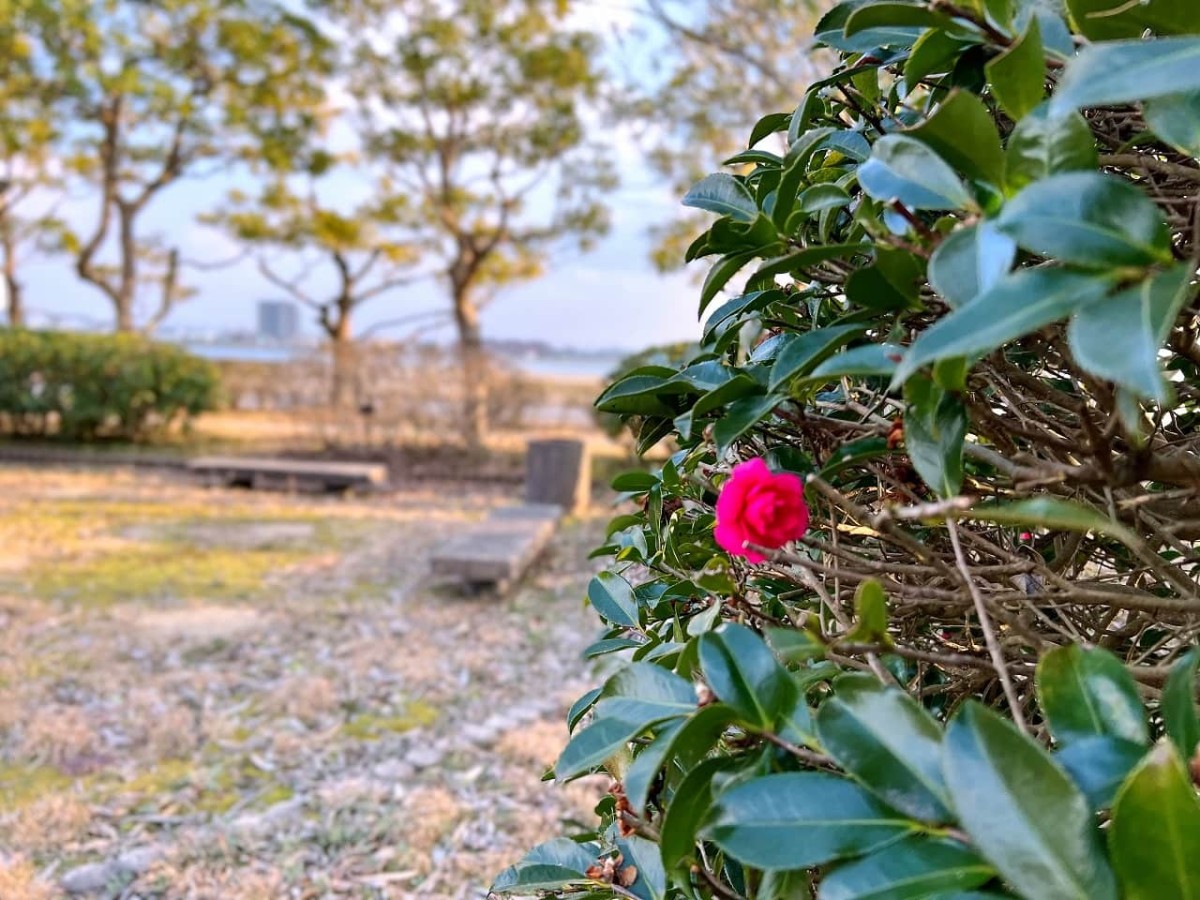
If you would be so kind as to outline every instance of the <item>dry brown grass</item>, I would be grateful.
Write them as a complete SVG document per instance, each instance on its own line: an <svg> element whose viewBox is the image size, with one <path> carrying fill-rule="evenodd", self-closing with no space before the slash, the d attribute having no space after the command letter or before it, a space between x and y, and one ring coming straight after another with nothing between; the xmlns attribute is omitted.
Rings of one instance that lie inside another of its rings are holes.
<svg viewBox="0 0 1200 900"><path fill-rule="evenodd" d="M61 850L75 844L83 838L92 819L91 808L75 796L64 794L52 794L19 809L13 818L7 834L2 843L19 847L26 852L43 853L53 850ZM0 890L0 896L7 899L8 895Z"/></svg>
<svg viewBox="0 0 1200 900"><path fill-rule="evenodd" d="M277 687L269 701L271 708L280 712L289 717L297 719L309 727L316 727L326 717L337 709L339 701L336 685L329 679L322 676L302 676L289 679Z"/></svg>
<svg viewBox="0 0 1200 900"><path fill-rule="evenodd" d="M564 722L558 721L542 720L531 724L507 731L499 739L496 745L497 752L514 762L533 767L545 768L552 765L568 740L568 732Z"/></svg>
<svg viewBox="0 0 1200 900"><path fill-rule="evenodd" d="M6 900L52 900L56 895L51 886L37 878L37 873L32 864L23 858L17 857L6 861L0 857L0 896Z"/></svg>
<svg viewBox="0 0 1200 900"><path fill-rule="evenodd" d="M466 811L457 798L444 787L434 785L419 787L406 797L404 803L404 836L410 855L410 863L423 872L428 872L432 864L432 850L449 835Z"/></svg>
<svg viewBox="0 0 1200 900"><path fill-rule="evenodd" d="M97 733L83 710L77 707L58 704L51 704L36 710L25 724L19 753L27 759L38 764L63 768L100 751L102 747Z"/></svg>

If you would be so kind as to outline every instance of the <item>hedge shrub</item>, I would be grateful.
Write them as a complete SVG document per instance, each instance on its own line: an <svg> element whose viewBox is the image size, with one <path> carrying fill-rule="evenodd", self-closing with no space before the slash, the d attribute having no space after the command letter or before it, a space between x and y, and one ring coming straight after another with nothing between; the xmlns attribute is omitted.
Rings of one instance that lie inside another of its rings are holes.
<svg viewBox="0 0 1200 900"><path fill-rule="evenodd" d="M615 673L571 708L571 738L553 770L559 781L603 771L613 779L593 829L540 846L496 880L496 893L657 898L1176 898L1200 896L1200 730L1195 707L1200 619L1200 354L1196 281L1200 242L1200 3L1099 0L975 0L916 2L849 0L822 18L815 39L841 54L838 69L806 91L795 110L763 117L729 170L698 183L684 201L719 216L687 254L715 261L701 290L702 348L682 366L647 365L624 376L601 395L597 408L629 419L644 450L669 437L677 449L657 474L630 473L613 484L630 504L609 526L610 567L587 593L606 630L587 656L620 656Z"/></svg>
<svg viewBox="0 0 1200 900"><path fill-rule="evenodd" d="M112 335L0 329L0 432L10 436L89 441L101 439L141 440L162 432L175 423L215 407L219 384L214 366L173 345L152 342L138 335Z"/></svg>

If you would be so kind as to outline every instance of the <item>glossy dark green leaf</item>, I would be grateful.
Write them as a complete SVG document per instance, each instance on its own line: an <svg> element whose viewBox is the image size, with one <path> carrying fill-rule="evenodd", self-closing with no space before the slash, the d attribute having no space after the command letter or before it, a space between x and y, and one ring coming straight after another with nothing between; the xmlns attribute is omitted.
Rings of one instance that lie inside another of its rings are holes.
<svg viewBox="0 0 1200 900"><path fill-rule="evenodd" d="M879 266L873 265L853 271L845 284L845 294L850 303L858 307L880 311L897 311L914 305L887 277Z"/></svg>
<svg viewBox="0 0 1200 900"><path fill-rule="evenodd" d="M1019 121L1040 104L1045 96L1046 63L1037 18L1032 18L1024 34L1000 55L987 64L986 71L993 93L1001 107L1014 121Z"/></svg>
<svg viewBox="0 0 1200 900"><path fill-rule="evenodd" d="M886 438L872 436L847 443L840 446L829 456L821 470L821 477L827 478L848 467L883 456L890 452L888 447Z"/></svg>
<svg viewBox="0 0 1200 900"><path fill-rule="evenodd" d="M952 34L939 30L929 30L924 33L914 45L904 68L905 81L910 89L930 75L949 73L967 50L978 41L965 34Z"/></svg>
<svg viewBox="0 0 1200 900"><path fill-rule="evenodd" d="M717 757L702 761L692 769L680 783L667 807L662 823L660 845L663 863L666 870L673 871L694 853L698 833L702 823L711 810L714 794L713 778L737 764L728 757Z"/></svg>
<svg viewBox="0 0 1200 900"><path fill-rule="evenodd" d="M997 229L994 223L986 220L977 224L956 229L942 241L931 257L928 271L930 283L951 307L964 306L976 297L991 288L1010 272L1016 257L1017 247L1012 239Z"/></svg>
<svg viewBox="0 0 1200 900"><path fill-rule="evenodd" d="M844 769L890 806L920 820L938 822L949 821L948 796L941 770L941 729L928 713L901 691L883 686L872 676L854 674L841 677L833 683L834 696L821 704L816 719L817 731L822 747Z"/></svg>
<svg viewBox="0 0 1200 900"><path fill-rule="evenodd" d="M1030 185L1006 204L997 222L997 227L1016 241L1022 248L1046 257L1077 265L1099 269L1111 269L1121 266L1144 266L1171 261L1170 236L1162 211L1141 189L1116 177L1092 172L1072 172L1050 176Z"/></svg>
<svg viewBox="0 0 1200 900"><path fill-rule="evenodd" d="M957 495L961 489L963 476L963 453L967 424L967 413L960 399L945 391L931 380L918 375L905 383L905 396L908 404L904 417L904 433L905 447L918 474L939 497L946 498Z"/></svg>
<svg viewBox="0 0 1200 900"><path fill-rule="evenodd" d="M828 648L819 635L812 632L790 627L774 627L766 629L766 638L771 647L781 660L790 663L806 662L810 660L823 658Z"/></svg>
<svg viewBox="0 0 1200 900"><path fill-rule="evenodd" d="M1139 397L1165 403L1170 395L1158 362L1158 354L1178 315L1193 293L1190 283L1193 266L1178 265L1081 310L1072 318L1068 332L1070 348L1078 363L1093 374L1116 383ZM1120 353L1113 352L1113 347L1120 345Z"/></svg>
<svg viewBox="0 0 1200 900"><path fill-rule="evenodd" d="M802 210L809 213L846 206L851 202L850 195L842 188L834 184L825 183L812 186L803 191L798 198Z"/></svg>
<svg viewBox="0 0 1200 900"><path fill-rule="evenodd" d="M1187 93L1173 94L1146 101L1143 105L1143 111L1147 123L1159 138L1188 156L1200 158L1200 90ZM1200 3L1195 8L1200 9Z"/></svg>
<svg viewBox="0 0 1200 900"><path fill-rule="evenodd" d="M568 728L573 731L577 724L592 707L602 692L602 688L595 688L582 695L573 703L568 712L567 717Z"/></svg>
<svg viewBox="0 0 1200 900"><path fill-rule="evenodd" d="M922 366L946 357L982 356L1007 343L1066 317L1086 305L1103 298L1111 286L1110 282L1098 276L1058 269L1039 268L1019 270L1002 279L974 300L943 318L924 331L909 349L893 380L893 384L901 384Z"/></svg>
<svg viewBox="0 0 1200 900"><path fill-rule="evenodd" d="M1188 772L1171 742L1165 740L1152 750L1127 779L1118 794L1113 808L1109 837L1110 853L1126 900L1198 900L1200 892L1200 803Z"/></svg>
<svg viewBox="0 0 1200 900"><path fill-rule="evenodd" d="M623 577L611 572L600 572L589 584L587 595L590 603L604 619L615 625L635 628L639 626L638 607L631 585Z"/></svg>
<svg viewBox="0 0 1200 900"><path fill-rule="evenodd" d="M843 29L843 34L850 37L870 29L905 27L934 28L946 28L952 24L947 16L927 7L905 2L888 2L884 1L864 5L849 15Z"/></svg>
<svg viewBox="0 0 1200 900"><path fill-rule="evenodd" d="M699 311L701 317L706 309L731 279L742 269L758 256L758 250L746 250L724 256L710 269L702 286Z"/></svg>
<svg viewBox="0 0 1200 900"><path fill-rule="evenodd" d="M672 413L672 409L659 398L659 394L665 391L670 378L675 376L675 371L658 367L647 367L624 376L604 391L597 399L595 405L599 411L617 414L651 415Z"/></svg>
<svg viewBox="0 0 1200 900"><path fill-rule="evenodd" d="M1041 747L1019 732L1011 723L975 701L967 701L949 724L943 742L943 771L960 823L980 853L1018 893L1041 900L1116 900L1115 879L1102 851L1092 813L1082 793Z"/></svg>
<svg viewBox="0 0 1200 900"><path fill-rule="evenodd" d="M1136 684L1120 660L1108 651L1096 648L1089 650L1073 644L1056 648L1043 656L1037 666L1036 683L1039 706L1048 720L1055 740L1064 746L1087 737L1109 736L1144 744L1150 740L1142 704L1138 696Z"/></svg>
<svg viewBox="0 0 1200 900"><path fill-rule="evenodd" d="M583 652L584 658L594 658L623 650L641 646L643 642L629 638L608 638L591 643Z"/></svg>
<svg viewBox="0 0 1200 900"><path fill-rule="evenodd" d="M1051 102L1052 112L1060 115L1079 108L1130 103L1168 95L1200 90L1200 37L1173 37L1146 41L1136 40L1099 43L1086 46L1066 68Z"/></svg>
<svg viewBox="0 0 1200 900"><path fill-rule="evenodd" d="M723 454L740 437L761 421L768 417L783 399L775 395L767 395L758 397L747 397L737 401L730 405L725 415L718 419L714 427L713 436L717 444L719 454Z"/></svg>
<svg viewBox="0 0 1200 900"><path fill-rule="evenodd" d="M1043 104L1025 116L1018 124L1009 137L1005 157L1005 184L1008 191L1013 192L1051 175L1065 172L1095 170L1099 163L1094 137L1085 119L1077 113L1051 117L1048 104Z"/></svg>
<svg viewBox="0 0 1200 900"><path fill-rule="evenodd" d="M771 367L770 388L773 391L798 376L805 375L837 349L864 331L865 325L842 325L816 329L804 333L787 335Z"/></svg>
<svg viewBox="0 0 1200 900"><path fill-rule="evenodd" d="M903 356L905 348L892 344L868 344L846 350L831 357L821 363L802 379L803 383L810 384L836 380L846 376L864 376L889 377L893 375Z"/></svg>
<svg viewBox="0 0 1200 900"><path fill-rule="evenodd" d="M1092 737L1078 740L1056 753L1054 757L1085 795L1094 810L1110 809L1118 789L1134 766L1145 756L1147 749L1144 743L1135 743L1114 737Z"/></svg>
<svg viewBox="0 0 1200 900"><path fill-rule="evenodd" d="M869 852L912 832L912 823L878 803L860 787L847 780L826 773L807 772L765 775L734 786L716 796L712 815L702 834L745 865L766 870L786 870L806 868Z"/></svg>
<svg viewBox="0 0 1200 900"><path fill-rule="evenodd" d="M758 312L771 303L784 299L784 293L779 290L755 291L729 300L717 307L709 316L705 324L703 342L707 344L714 340L722 330L740 321L748 314Z"/></svg>
<svg viewBox="0 0 1200 900"><path fill-rule="evenodd" d="M859 859L837 867L822 880L817 900L927 900L944 892L967 890L985 884L996 875L992 867L963 844L948 840L916 836L885 847Z"/></svg>
<svg viewBox="0 0 1200 900"><path fill-rule="evenodd" d="M673 739L684 723L679 720L674 720L664 724L656 733L652 741L641 748L626 771L623 783L626 798L635 814L640 816L644 810L651 788L669 753Z"/></svg>
<svg viewBox="0 0 1200 900"><path fill-rule="evenodd" d="M1067 5L1082 34L1091 40L1104 41L1139 38L1146 32L1161 36L1200 33L1200 7L1191 0L1140 0L1136 3L1130 3L1125 0L1067 0Z"/></svg>
<svg viewBox="0 0 1200 900"><path fill-rule="evenodd" d="M600 847L593 843L580 844L565 838L559 838L534 848L520 862L501 873L490 888L490 892L501 894L516 893L529 894L562 889L569 885L586 883L589 879L585 875L588 868L595 864L600 854Z"/></svg>
<svg viewBox="0 0 1200 900"><path fill-rule="evenodd" d="M955 90L941 104L927 121L905 133L926 144L954 168L972 178L998 186L1003 183L1004 169L1004 154L994 119L982 101L969 91Z"/></svg>
<svg viewBox="0 0 1200 900"><path fill-rule="evenodd" d="M626 887L629 892L641 900L661 900L667 893L667 876L662 864L660 852L656 844L640 836L632 835L617 839L617 849L621 856L625 867L633 869L636 876Z"/></svg>
<svg viewBox="0 0 1200 900"><path fill-rule="evenodd" d="M733 709L726 704L716 703L703 707L679 723L673 723L648 746L643 748L627 771L625 782L626 796L635 813L640 815L644 810L649 788L663 766L669 762L677 769L686 773L707 756L726 730L738 718Z"/></svg>
<svg viewBox="0 0 1200 900"><path fill-rule="evenodd" d="M790 676L761 638L747 627L735 624L728 624L699 638L699 657L701 670L709 686L718 698L730 706L750 725L766 729L773 728L780 715L790 704L795 694L795 686Z"/></svg>
<svg viewBox="0 0 1200 900"><path fill-rule="evenodd" d="M1184 759L1191 760L1196 753L1200 738L1200 720L1197 716L1196 697L1197 670L1200 666L1200 648L1192 648L1173 665L1164 688L1160 706L1160 710L1167 733Z"/></svg>
<svg viewBox="0 0 1200 900"><path fill-rule="evenodd" d="M883 202L899 201L912 210L933 209L947 210L973 207L972 198L950 165L925 144L913 137L891 134L880 139L873 147L871 157L858 168L859 185L872 197Z"/></svg>
<svg viewBox="0 0 1200 900"><path fill-rule="evenodd" d="M1063 531L1090 532L1110 535L1126 541L1133 541L1137 539L1126 527L1094 509L1081 504L1050 497L1038 497L1025 500L1003 503L983 503L972 507L965 517L976 520L992 522L998 524Z"/></svg>
<svg viewBox="0 0 1200 900"><path fill-rule="evenodd" d="M791 117L791 113L771 113L761 118L752 129L748 147L752 148L772 134L787 131Z"/></svg>
<svg viewBox="0 0 1200 900"><path fill-rule="evenodd" d="M608 718L604 719L598 718L574 734L560 755L554 766L555 777L560 781L565 781L587 773L627 748L628 743L648 728L650 723Z"/></svg>
<svg viewBox="0 0 1200 900"><path fill-rule="evenodd" d="M799 248L783 255L766 260L755 273L756 278L800 273L807 268L831 259L849 257L857 253L866 253L870 249L868 245L858 244L832 244Z"/></svg>
<svg viewBox="0 0 1200 900"><path fill-rule="evenodd" d="M728 216L740 222L752 223L759 213L758 206L748 188L738 179L728 174L718 173L707 176L689 190L682 201L683 205L716 213L723 216Z"/></svg>
<svg viewBox="0 0 1200 900"><path fill-rule="evenodd" d="M687 715L695 711L697 703L695 690L691 683L662 666L646 662L634 662L618 670L605 684L602 697L595 705L596 718L612 718L637 723L650 724L670 717Z"/></svg>
<svg viewBox="0 0 1200 900"><path fill-rule="evenodd" d="M924 29L917 25L907 26L897 25L868 28L848 37L844 30L850 17L864 4L860 2L844 2L835 6L818 21L814 35L816 42L847 52L864 52L876 47L891 46L910 46Z"/></svg>

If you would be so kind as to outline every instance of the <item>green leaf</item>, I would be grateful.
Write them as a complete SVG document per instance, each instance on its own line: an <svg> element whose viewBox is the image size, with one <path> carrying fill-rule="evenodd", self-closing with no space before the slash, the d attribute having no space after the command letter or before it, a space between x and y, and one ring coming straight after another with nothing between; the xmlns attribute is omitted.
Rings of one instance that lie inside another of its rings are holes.
<svg viewBox="0 0 1200 900"><path fill-rule="evenodd" d="M714 794L713 780L716 775L736 765L736 761L726 757L715 757L701 762L692 769L680 783L666 809L662 824L660 847L664 868L669 871L675 870L694 853L698 833L712 806Z"/></svg>
<svg viewBox="0 0 1200 900"><path fill-rule="evenodd" d="M1086 120L1078 112L1056 117L1049 114L1049 104L1043 104L1022 118L1009 137L1005 158L1005 183L1008 191L1015 191L1054 174L1083 170L1094 170L1098 168L1099 160L1094 138Z"/></svg>
<svg viewBox="0 0 1200 900"><path fill-rule="evenodd" d="M985 70L993 92L1002 109L1015 121L1020 121L1043 101L1045 94L1046 67L1038 20L1034 17L1021 37L999 56L987 63Z"/></svg>
<svg viewBox="0 0 1200 900"><path fill-rule="evenodd" d="M1158 362L1158 353L1180 312L1192 294L1190 282L1193 265L1177 265L1114 295L1082 309L1072 319L1067 333L1071 351L1081 366L1101 378L1112 381L1140 397L1166 403L1170 395ZM1120 346L1120 352L1112 352L1115 346Z"/></svg>
<svg viewBox="0 0 1200 900"><path fill-rule="evenodd" d="M968 304L950 313L923 332L909 349L893 378L893 385L901 384L924 365L944 358L984 355L1004 345L1065 317L1088 304L1103 298L1112 284L1100 276L1049 268L1019 270L1007 276Z"/></svg>
<svg viewBox="0 0 1200 900"><path fill-rule="evenodd" d="M800 248L786 254L766 260L755 273L755 278L773 277L777 275L790 275L800 273L806 268L831 259L848 257L858 253L864 253L870 251L870 246L862 244L835 244L813 246Z"/></svg>
<svg viewBox="0 0 1200 900"><path fill-rule="evenodd" d="M558 838L534 848L520 862L501 873L490 888L490 892L500 894L519 892L525 894L558 890L574 884L582 884L590 881L585 874L586 870L595 864L600 854L600 847L594 843L580 844L565 838Z"/></svg>
<svg viewBox="0 0 1200 900"><path fill-rule="evenodd" d="M592 707L602 692L602 688L595 688L582 695L573 703L568 712L567 717L568 728L573 731L577 724Z"/></svg>
<svg viewBox="0 0 1200 900"><path fill-rule="evenodd" d="M1067 6L1081 33L1092 41L1109 41L1124 38L1139 38L1147 31L1160 36L1200 33L1200 7L1190 0L1141 0L1137 3L1130 3L1125 0L1067 0Z"/></svg>
<svg viewBox="0 0 1200 900"><path fill-rule="evenodd" d="M627 748L628 743L648 728L650 723L611 718L603 719L598 718L574 735L563 750L554 766L555 778L560 781L566 781L591 771Z"/></svg>
<svg viewBox="0 0 1200 900"><path fill-rule="evenodd" d="M1064 746L1088 737L1109 736L1144 744L1148 743L1149 735L1144 712L1135 683L1123 664L1110 652L1100 649L1084 649L1076 644L1055 648L1040 659L1036 672L1036 685L1039 704L1049 722L1054 739Z"/></svg>
<svg viewBox="0 0 1200 900"><path fill-rule="evenodd" d="M1200 90L1187 93L1173 94L1146 101L1143 106L1145 121L1159 138L1186 155L1200 158Z"/></svg>
<svg viewBox="0 0 1200 900"><path fill-rule="evenodd" d="M803 191L799 196L800 207L804 212L809 213L846 206L851 202L850 195L842 188L834 184L825 183L812 186Z"/></svg>
<svg viewBox="0 0 1200 900"><path fill-rule="evenodd" d="M704 312L712 301L735 275L751 261L758 256L758 250L746 250L724 256L709 270L701 290L701 296L698 316L702 317Z"/></svg>
<svg viewBox="0 0 1200 900"><path fill-rule="evenodd" d="M943 742L943 771L961 824L979 852L1019 894L1041 900L1115 900L1117 895L1113 876L1102 853L1091 811L1081 792L1043 750L1002 717L973 700L968 700L949 724Z"/></svg>
<svg viewBox="0 0 1200 900"><path fill-rule="evenodd" d="M815 659L823 658L828 650L827 645L821 640L820 636L809 631L790 627L771 627L766 630L766 638L771 647L780 659L788 663L806 662Z"/></svg>
<svg viewBox="0 0 1200 900"><path fill-rule="evenodd" d="M814 367L841 346L866 329L864 325L842 325L815 329L804 333L787 335L771 368L769 388L774 391L797 376L808 374Z"/></svg>
<svg viewBox="0 0 1200 900"><path fill-rule="evenodd" d="M625 867L632 867L636 872L636 878L627 887L628 891L642 900L660 900L665 896L667 888L667 879L657 845L646 839L635 835L617 839L617 848L623 859Z"/></svg>
<svg viewBox="0 0 1200 900"><path fill-rule="evenodd" d="M947 16L926 7L907 2L888 2L873 2L859 8L849 15L843 30L845 36L850 37L870 29L883 29L890 30L898 27L946 28L953 24Z"/></svg>
<svg viewBox="0 0 1200 900"><path fill-rule="evenodd" d="M1109 535L1128 542L1136 542L1137 538L1129 529L1092 508L1076 503L1049 497L1038 497L1009 503L985 503L974 506L965 514L966 518L994 523L1062 531L1093 532Z"/></svg>
<svg viewBox="0 0 1200 900"><path fill-rule="evenodd" d="M916 305L893 284L889 280L880 266L874 265L853 271L845 284L845 295L852 304L868 309L883 311L893 311Z"/></svg>
<svg viewBox="0 0 1200 900"><path fill-rule="evenodd" d="M735 402L728 407L726 414L716 421L713 431L713 436L718 448L718 455L723 455L733 444L740 437L761 421L770 415L783 399L778 396L769 394L765 396L747 397Z"/></svg>
<svg viewBox="0 0 1200 900"><path fill-rule="evenodd" d="M691 188L682 200L684 206L693 207L727 216L744 223L752 223L760 212L752 194L740 180L728 174L716 173L707 176Z"/></svg>
<svg viewBox="0 0 1200 900"><path fill-rule="evenodd" d="M1173 744L1166 740L1157 746L1131 774L1119 792L1113 808L1109 839L1111 856L1126 900L1196 900L1200 895L1200 806L1188 773Z"/></svg>
<svg viewBox="0 0 1200 900"><path fill-rule="evenodd" d="M765 775L731 787L716 797L713 813L702 834L743 864L765 870L789 870L806 868L869 852L912 832L913 824L885 808L854 783L825 773L805 772Z"/></svg>
<svg viewBox="0 0 1200 900"><path fill-rule="evenodd" d="M869 643L890 641L887 631L888 623L886 596L881 583L875 579L867 579L860 584L855 592L855 618L854 627L846 634L846 640Z"/></svg>
<svg viewBox="0 0 1200 900"><path fill-rule="evenodd" d="M928 713L902 691L884 687L873 676L850 674L837 679L833 685L833 696L822 703L816 717L817 733L822 747L839 765L890 806L918 820L940 822L949 821L948 794L941 770L941 729Z"/></svg>
<svg viewBox="0 0 1200 900"><path fill-rule="evenodd" d="M1184 759L1191 760L1200 744L1200 720L1197 716L1195 696L1197 670L1200 665L1200 648L1192 648L1173 665L1162 694L1160 709L1166 732Z"/></svg>
<svg viewBox="0 0 1200 900"><path fill-rule="evenodd" d="M664 724L658 731L651 742L642 747L626 771L623 782L626 798L635 814L639 815L643 813L652 785L669 753L673 741L683 722L672 721Z"/></svg>
<svg viewBox="0 0 1200 900"><path fill-rule="evenodd" d="M893 375L904 354L905 348L892 344L866 344L834 355L814 368L802 381L807 384L811 384L840 379L845 376L882 377L889 377Z"/></svg>
<svg viewBox="0 0 1200 900"><path fill-rule="evenodd" d="M688 715L695 711L698 702L692 684L664 667L646 662L634 662L624 667L609 678L604 687L602 697L595 706L595 717L619 719L634 723L651 724L671 717Z"/></svg>
<svg viewBox="0 0 1200 900"><path fill-rule="evenodd" d="M760 637L744 625L727 624L699 639L699 661L704 678L717 697L730 706L751 726L766 729L773 728L780 715L790 704L795 694L795 686L790 676Z"/></svg>
<svg viewBox="0 0 1200 900"><path fill-rule="evenodd" d="M751 149L771 134L787 131L792 114L788 113L772 113L763 117L757 122L752 130L748 145Z"/></svg>
<svg viewBox="0 0 1200 900"><path fill-rule="evenodd" d="M998 186L1002 185L1004 173L1004 154L994 119L982 101L969 91L955 90L941 104L927 121L905 133L931 147L938 155L956 169L972 178Z"/></svg>
<svg viewBox="0 0 1200 900"><path fill-rule="evenodd" d="M819 900L924 900L951 891L968 890L986 883L995 876L994 870L972 850L957 842L914 835L862 858L838 867L821 881Z"/></svg>
<svg viewBox="0 0 1200 900"><path fill-rule="evenodd" d="M1130 103L1175 94L1200 90L1200 37L1173 37L1146 41L1137 40L1092 44L1083 48L1075 59L1068 64L1051 101L1051 112L1059 116L1080 108Z"/></svg>
<svg viewBox="0 0 1200 900"><path fill-rule="evenodd" d="M634 628L639 627L638 606L631 586L623 577L611 572L601 572L590 581L587 593L589 602L605 620L615 625Z"/></svg>
<svg viewBox="0 0 1200 900"><path fill-rule="evenodd" d="M884 25L865 29L849 37L845 36L844 29L850 16L860 7L866 5L862 2L844 2L835 6L820 19L815 28L814 41L849 53L864 52L877 47L898 46L910 46L924 30L921 26Z"/></svg>
<svg viewBox="0 0 1200 900"><path fill-rule="evenodd" d="M997 222L997 227L1016 241L1022 248L1046 257L1086 267L1109 270L1122 266L1144 266L1171 261L1170 234L1161 210L1140 188L1115 177L1092 172L1074 172L1050 176L1030 185L1006 204Z"/></svg>
<svg viewBox="0 0 1200 900"><path fill-rule="evenodd" d="M1017 249L1015 242L996 228L992 221L983 221L975 225L959 228L946 237L931 256L928 270L930 283L949 305L956 308L964 305L991 288L1010 272L1016 257Z"/></svg>
<svg viewBox="0 0 1200 900"><path fill-rule="evenodd" d="M1084 793L1093 809L1107 809L1111 806L1118 789L1132 769L1146 754L1145 743L1135 743L1114 737L1092 737L1082 739L1057 752L1054 757Z"/></svg>
<svg viewBox="0 0 1200 900"><path fill-rule="evenodd" d="M957 495L961 489L963 476L963 451L967 425L967 414L961 400L925 377L912 377L905 383L905 394L908 404L904 417L904 441L910 458L919 475L939 497L946 498Z"/></svg>
<svg viewBox="0 0 1200 900"><path fill-rule="evenodd" d="M841 445L828 458L821 470L821 477L826 479L843 469L865 461L883 456L890 452L885 437L867 437Z"/></svg>
<svg viewBox="0 0 1200 900"><path fill-rule="evenodd" d="M871 157L858 168L859 184L868 195L884 203L897 200L910 209L960 209L974 207L972 198L952 168L930 148L916 138L890 133L875 143Z"/></svg>

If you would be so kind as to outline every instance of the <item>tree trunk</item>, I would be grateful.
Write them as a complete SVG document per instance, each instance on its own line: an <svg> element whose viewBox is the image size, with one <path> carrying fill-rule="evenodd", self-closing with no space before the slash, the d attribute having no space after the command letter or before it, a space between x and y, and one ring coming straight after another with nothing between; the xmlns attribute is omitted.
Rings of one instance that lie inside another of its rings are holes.
<svg viewBox="0 0 1200 900"><path fill-rule="evenodd" d="M459 353L463 379L464 399L462 430L468 449L475 453L484 450L488 429L488 367L482 339L478 307L466 289L456 289L454 293L454 310L459 342Z"/></svg>
<svg viewBox="0 0 1200 900"><path fill-rule="evenodd" d="M3 242L4 256L3 271L7 297L7 311L8 327L13 328L23 328L26 323L22 286L16 275L16 250L9 231L6 226Z"/></svg>
<svg viewBox="0 0 1200 900"><path fill-rule="evenodd" d="M119 246L121 266L118 287L112 298L114 303L116 315L116 330L120 332L131 332L135 330L134 311L133 307L136 294L137 249L134 228L134 210L121 202L118 207L120 230Z"/></svg>
<svg viewBox="0 0 1200 900"><path fill-rule="evenodd" d="M353 407L357 398L357 369L356 350L352 338L350 308L339 301L339 308L336 320L326 327L331 340L332 370L330 401L332 406L339 409L347 409Z"/></svg>

